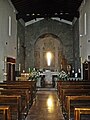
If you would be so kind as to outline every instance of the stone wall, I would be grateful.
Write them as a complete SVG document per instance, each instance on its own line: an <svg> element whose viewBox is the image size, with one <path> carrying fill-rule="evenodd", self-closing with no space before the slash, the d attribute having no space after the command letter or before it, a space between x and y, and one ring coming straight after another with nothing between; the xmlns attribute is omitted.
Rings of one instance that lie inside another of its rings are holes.
<svg viewBox="0 0 90 120"><path fill-rule="evenodd" d="M34 67L34 45L37 39L44 34L49 33L56 35L59 39L60 38L61 41L63 45L63 53L68 62L68 64L74 64L73 61L74 61L73 56L73 30L72 25L71 25L64 23L54 20L50 19L46 19L42 20L38 22L37 22L25 27L25 43L26 49L25 64L25 65L27 72L29 67Z"/></svg>
<svg viewBox="0 0 90 120"><path fill-rule="evenodd" d="M21 71L22 72L25 68L25 27L19 20L17 23L17 58L16 63L17 61L16 67L16 71Z"/></svg>
<svg viewBox="0 0 90 120"><path fill-rule="evenodd" d="M73 55L74 65L73 66L75 70L75 73L79 71L77 70L80 69L80 59L79 55L80 57L79 48L79 20L77 20L74 25L73 28L73 40L74 40L73 44L74 42L73 47Z"/></svg>

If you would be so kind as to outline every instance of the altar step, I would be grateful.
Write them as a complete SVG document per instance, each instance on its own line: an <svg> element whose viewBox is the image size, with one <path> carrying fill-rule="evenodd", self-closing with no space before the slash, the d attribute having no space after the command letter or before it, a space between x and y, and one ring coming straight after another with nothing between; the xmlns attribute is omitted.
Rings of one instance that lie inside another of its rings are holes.
<svg viewBox="0 0 90 120"><path fill-rule="evenodd" d="M46 88L37 88L37 91L56 91L58 89L54 88L44 87Z"/></svg>

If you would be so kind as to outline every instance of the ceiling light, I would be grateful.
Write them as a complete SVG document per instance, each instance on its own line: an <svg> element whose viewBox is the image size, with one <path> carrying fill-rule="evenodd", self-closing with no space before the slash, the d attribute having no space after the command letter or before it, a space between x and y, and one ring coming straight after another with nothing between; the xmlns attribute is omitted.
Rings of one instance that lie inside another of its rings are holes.
<svg viewBox="0 0 90 120"><path fill-rule="evenodd" d="M34 14L33 12L32 16L36 15Z"/></svg>
<svg viewBox="0 0 90 120"><path fill-rule="evenodd" d="M26 16L30 16L31 15L27 13Z"/></svg>
<svg viewBox="0 0 90 120"><path fill-rule="evenodd" d="M64 13L68 15L70 13Z"/></svg>
<svg viewBox="0 0 90 120"><path fill-rule="evenodd" d="M64 14L62 13L61 11L60 15Z"/></svg>
<svg viewBox="0 0 90 120"><path fill-rule="evenodd" d="M38 16L40 16L39 12L37 15Z"/></svg>
<svg viewBox="0 0 90 120"><path fill-rule="evenodd" d="M55 13L55 15L58 15L58 13Z"/></svg>

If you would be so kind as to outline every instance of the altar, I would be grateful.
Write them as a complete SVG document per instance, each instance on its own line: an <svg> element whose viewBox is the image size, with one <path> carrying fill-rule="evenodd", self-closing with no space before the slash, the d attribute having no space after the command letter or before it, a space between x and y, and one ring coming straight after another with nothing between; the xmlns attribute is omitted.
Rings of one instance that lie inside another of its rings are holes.
<svg viewBox="0 0 90 120"><path fill-rule="evenodd" d="M40 75L41 77L39 78L39 80L37 81L37 87L45 87L46 85L52 85L52 87L55 87L56 86L57 77L56 77L59 74L59 72L56 72L57 71L53 72L49 70L44 71L44 72L40 73ZM42 83L43 82L43 84ZM44 85L43 85L44 84Z"/></svg>

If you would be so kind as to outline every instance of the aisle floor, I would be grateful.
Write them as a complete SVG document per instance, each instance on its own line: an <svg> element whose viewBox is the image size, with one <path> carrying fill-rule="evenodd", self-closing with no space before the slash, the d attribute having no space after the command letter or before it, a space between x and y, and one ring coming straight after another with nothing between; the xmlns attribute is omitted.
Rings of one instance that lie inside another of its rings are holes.
<svg viewBox="0 0 90 120"><path fill-rule="evenodd" d="M64 120L64 118L62 114L61 108L57 97L57 93L56 90L38 90L37 92L36 99L33 104L32 107L31 107L27 117L26 116L26 120Z"/></svg>

